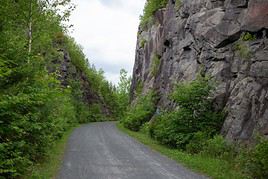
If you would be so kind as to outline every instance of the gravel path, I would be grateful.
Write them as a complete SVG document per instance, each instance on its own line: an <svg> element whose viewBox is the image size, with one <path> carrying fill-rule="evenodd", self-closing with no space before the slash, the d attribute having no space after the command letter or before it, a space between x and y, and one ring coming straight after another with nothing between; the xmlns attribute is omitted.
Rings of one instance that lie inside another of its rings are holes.
<svg viewBox="0 0 268 179"><path fill-rule="evenodd" d="M74 131L69 140L67 148L65 152L63 163L58 175L57 179L186 179L205 178L205 177L194 173L162 155L141 144L134 139L119 131L116 127L114 122L105 122L101 123L93 123L82 126Z"/></svg>

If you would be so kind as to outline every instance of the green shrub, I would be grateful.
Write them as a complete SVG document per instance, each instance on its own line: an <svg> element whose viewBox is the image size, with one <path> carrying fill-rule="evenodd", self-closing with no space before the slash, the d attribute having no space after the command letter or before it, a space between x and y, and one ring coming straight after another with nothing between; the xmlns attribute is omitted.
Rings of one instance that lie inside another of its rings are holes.
<svg viewBox="0 0 268 179"><path fill-rule="evenodd" d="M146 122L141 126L140 131L145 134L149 134L150 127L150 123L148 122Z"/></svg>
<svg viewBox="0 0 268 179"><path fill-rule="evenodd" d="M248 44L247 46L247 41L251 41L256 40L256 36L248 32L243 33L240 37L240 39L236 42L234 48L235 46L235 51L237 51L240 57L243 58L248 59L252 57L252 52L250 50Z"/></svg>
<svg viewBox="0 0 268 179"><path fill-rule="evenodd" d="M86 118L88 118L88 122L97 122L104 121L105 119L105 118L102 112L100 104L96 104L98 103L94 104L93 104L89 106L89 116Z"/></svg>
<svg viewBox="0 0 268 179"><path fill-rule="evenodd" d="M220 135L217 135L212 138L208 140L207 141L203 149L203 154L207 155L211 157L225 159L227 160L233 158L235 155L235 150L232 144L228 143L224 138L224 137Z"/></svg>
<svg viewBox="0 0 268 179"><path fill-rule="evenodd" d="M208 97L214 88L214 85L209 78L205 77L199 77L195 80L187 83L185 82L178 85L172 95L172 99L176 102L179 107L169 112L165 112L163 113L155 119L151 127L150 133L152 137L153 137L162 143L167 144L171 146L180 148L185 149L186 145L191 141L196 132L204 132L213 135L220 131L223 121L225 115L221 112L217 112L213 110L212 103L212 99L208 98Z"/></svg>
<svg viewBox="0 0 268 179"><path fill-rule="evenodd" d="M52 76L41 73L37 73L33 72L31 77L17 84L18 86L23 85L23 90L20 89L9 91L9 94L1 95L0 108L0 121L1 125L0 130L0 134L1 138L0 143L0 173L7 178L19 176L25 172L29 166L44 157L50 146L53 145L54 141L59 139L62 135L75 121L75 112L70 99L69 92L60 88L58 82Z"/></svg>
<svg viewBox="0 0 268 179"><path fill-rule="evenodd" d="M193 136L191 140L186 146L186 151L189 153L194 154L199 153L203 151L207 141L210 136L208 136L210 135L204 132L196 132Z"/></svg>
<svg viewBox="0 0 268 179"><path fill-rule="evenodd" d="M252 53L247 45L240 41L235 44L235 49L238 53L240 57L246 59L250 59L252 55Z"/></svg>
<svg viewBox="0 0 268 179"><path fill-rule="evenodd" d="M186 145L192 137L194 133L194 132L189 125L190 117L189 119L190 111L184 109L180 109L180 110L173 112L168 112L164 113L156 118L153 122L151 126L151 136L163 144L164 144L168 145L172 147L185 148Z"/></svg>
<svg viewBox="0 0 268 179"><path fill-rule="evenodd" d="M128 111L126 113L121 122L122 122L125 127L134 131L139 131L142 125L150 120L154 112L155 108L154 100L155 96L156 95L152 92L151 92L146 95L142 96L139 97L135 105L134 106L130 106Z"/></svg>
<svg viewBox="0 0 268 179"><path fill-rule="evenodd" d="M142 28L146 28L146 27L149 23L151 21L155 18L153 18L155 12L159 9L160 9L166 6L168 1L169 0L148 0L145 5L143 12L143 14L140 18L141 21L140 24Z"/></svg>
<svg viewBox="0 0 268 179"><path fill-rule="evenodd" d="M261 139L261 140L256 146L249 149L244 149L240 154L238 158L240 158L238 160L241 167L244 172L245 173L253 178L264 179L268 178L268 140L266 139Z"/></svg>
<svg viewBox="0 0 268 179"><path fill-rule="evenodd" d="M243 33L240 39L244 41L251 41L256 40L256 36L248 32L244 32L246 33Z"/></svg>

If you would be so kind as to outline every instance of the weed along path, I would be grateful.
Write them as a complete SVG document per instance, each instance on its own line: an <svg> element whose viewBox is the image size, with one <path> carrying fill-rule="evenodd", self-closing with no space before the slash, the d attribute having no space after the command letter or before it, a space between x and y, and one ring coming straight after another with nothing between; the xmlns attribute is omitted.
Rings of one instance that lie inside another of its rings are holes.
<svg viewBox="0 0 268 179"><path fill-rule="evenodd" d="M67 148L65 152L63 163L58 175L58 179L186 179L205 178L205 177L194 173L178 164L176 162L169 159L141 144L134 139L119 131L118 130L114 122L105 122L101 123L93 123L82 126L74 131L69 140Z"/></svg>

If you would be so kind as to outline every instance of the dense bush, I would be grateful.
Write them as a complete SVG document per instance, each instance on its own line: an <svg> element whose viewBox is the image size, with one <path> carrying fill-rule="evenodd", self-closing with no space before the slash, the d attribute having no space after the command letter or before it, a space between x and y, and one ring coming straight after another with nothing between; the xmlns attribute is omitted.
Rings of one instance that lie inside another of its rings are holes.
<svg viewBox="0 0 268 179"><path fill-rule="evenodd" d="M102 114L101 105L97 103L94 104L90 105L88 111L89 113L88 118L88 122L98 122L107 120L103 113Z"/></svg>
<svg viewBox="0 0 268 179"><path fill-rule="evenodd" d="M212 135L218 132L222 126L224 114L223 113L214 111L212 106L212 102L209 96L214 87L214 85L208 77L198 77L197 79L189 83L182 83L177 86L174 91L172 95L172 99L177 103L178 107L172 111L168 112L164 112L158 117L154 121L151 127L151 135L162 143L181 148L185 149L186 146L191 140L196 133L200 131Z"/></svg>
<svg viewBox="0 0 268 179"><path fill-rule="evenodd" d="M148 0L145 5L143 12L143 14L140 18L141 21L140 24L142 28L146 28L147 25L154 20L154 14L157 10L162 8L165 7L168 1L169 0Z"/></svg>
<svg viewBox="0 0 268 179"><path fill-rule="evenodd" d="M145 134L149 135L150 129L150 121L147 122L146 122L140 127L140 131Z"/></svg>
<svg viewBox="0 0 268 179"><path fill-rule="evenodd" d="M225 160L233 159L234 156L235 158L236 152L234 146L230 143L226 141L222 135L215 135L214 137L206 141L204 146L203 149L202 153L211 157L216 158L227 159Z"/></svg>
<svg viewBox="0 0 268 179"><path fill-rule="evenodd" d="M202 154L208 156L212 158L217 158L222 159L231 163L235 167L242 171L246 176L253 178L264 179L268 177L268 140L264 138L261 138L257 140L256 144L245 145L243 143L239 145L226 141L223 136L217 135L212 138L204 142L203 148L201 151Z"/></svg>
<svg viewBox="0 0 268 179"><path fill-rule="evenodd" d="M128 111L125 114L125 115L121 121L125 127L134 131L139 131L142 125L150 120L153 114L154 114L155 108L154 99L155 101L155 95L153 92L149 92L147 95L141 96L137 100L135 105L129 107Z"/></svg>
<svg viewBox="0 0 268 179"><path fill-rule="evenodd" d="M199 153L203 151L206 145L206 143L210 136L208 136L210 135L204 132L196 132L193 136L190 141L186 146L186 150L188 153L195 154Z"/></svg>
<svg viewBox="0 0 268 179"><path fill-rule="evenodd" d="M18 71L20 72L25 72L19 76L20 80L16 85L7 84L5 89L1 88L0 115L0 121L1 125L0 130L0 174L6 177L14 177L23 173L25 169L45 155L48 149L53 143L56 140L60 138L65 130L75 123L75 113L70 96L70 92L61 88L57 80L52 75L48 75L45 70L41 70L34 64L30 62L31 67L28 68L30 74L26 75L25 71ZM21 70L27 70L23 66Z"/></svg>
<svg viewBox="0 0 268 179"><path fill-rule="evenodd" d="M241 168L244 172L245 173L253 178L264 179L268 178L268 140L266 139L261 139L258 143L258 144L253 147L248 148L248 147L241 150L240 154L238 157L238 162Z"/></svg>
<svg viewBox="0 0 268 179"><path fill-rule="evenodd" d="M168 113L165 113L156 118L152 123L150 133L152 137L164 144L171 145L169 146L183 148L189 141L192 137L194 131L190 132L191 128L189 131L190 126L185 126L188 124L189 116L190 115L189 111L179 110L181 111L176 111Z"/></svg>

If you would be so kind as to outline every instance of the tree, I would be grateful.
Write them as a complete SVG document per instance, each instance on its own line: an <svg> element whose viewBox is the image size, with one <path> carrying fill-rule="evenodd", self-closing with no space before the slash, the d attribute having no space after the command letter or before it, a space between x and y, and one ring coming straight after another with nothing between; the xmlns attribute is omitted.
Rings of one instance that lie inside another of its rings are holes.
<svg viewBox="0 0 268 179"><path fill-rule="evenodd" d="M118 116L121 117L122 117L127 108L127 107L129 103L129 97L131 81L131 77L128 77L127 71L125 69L121 69L120 72L120 80L117 87L117 94L118 112Z"/></svg>

